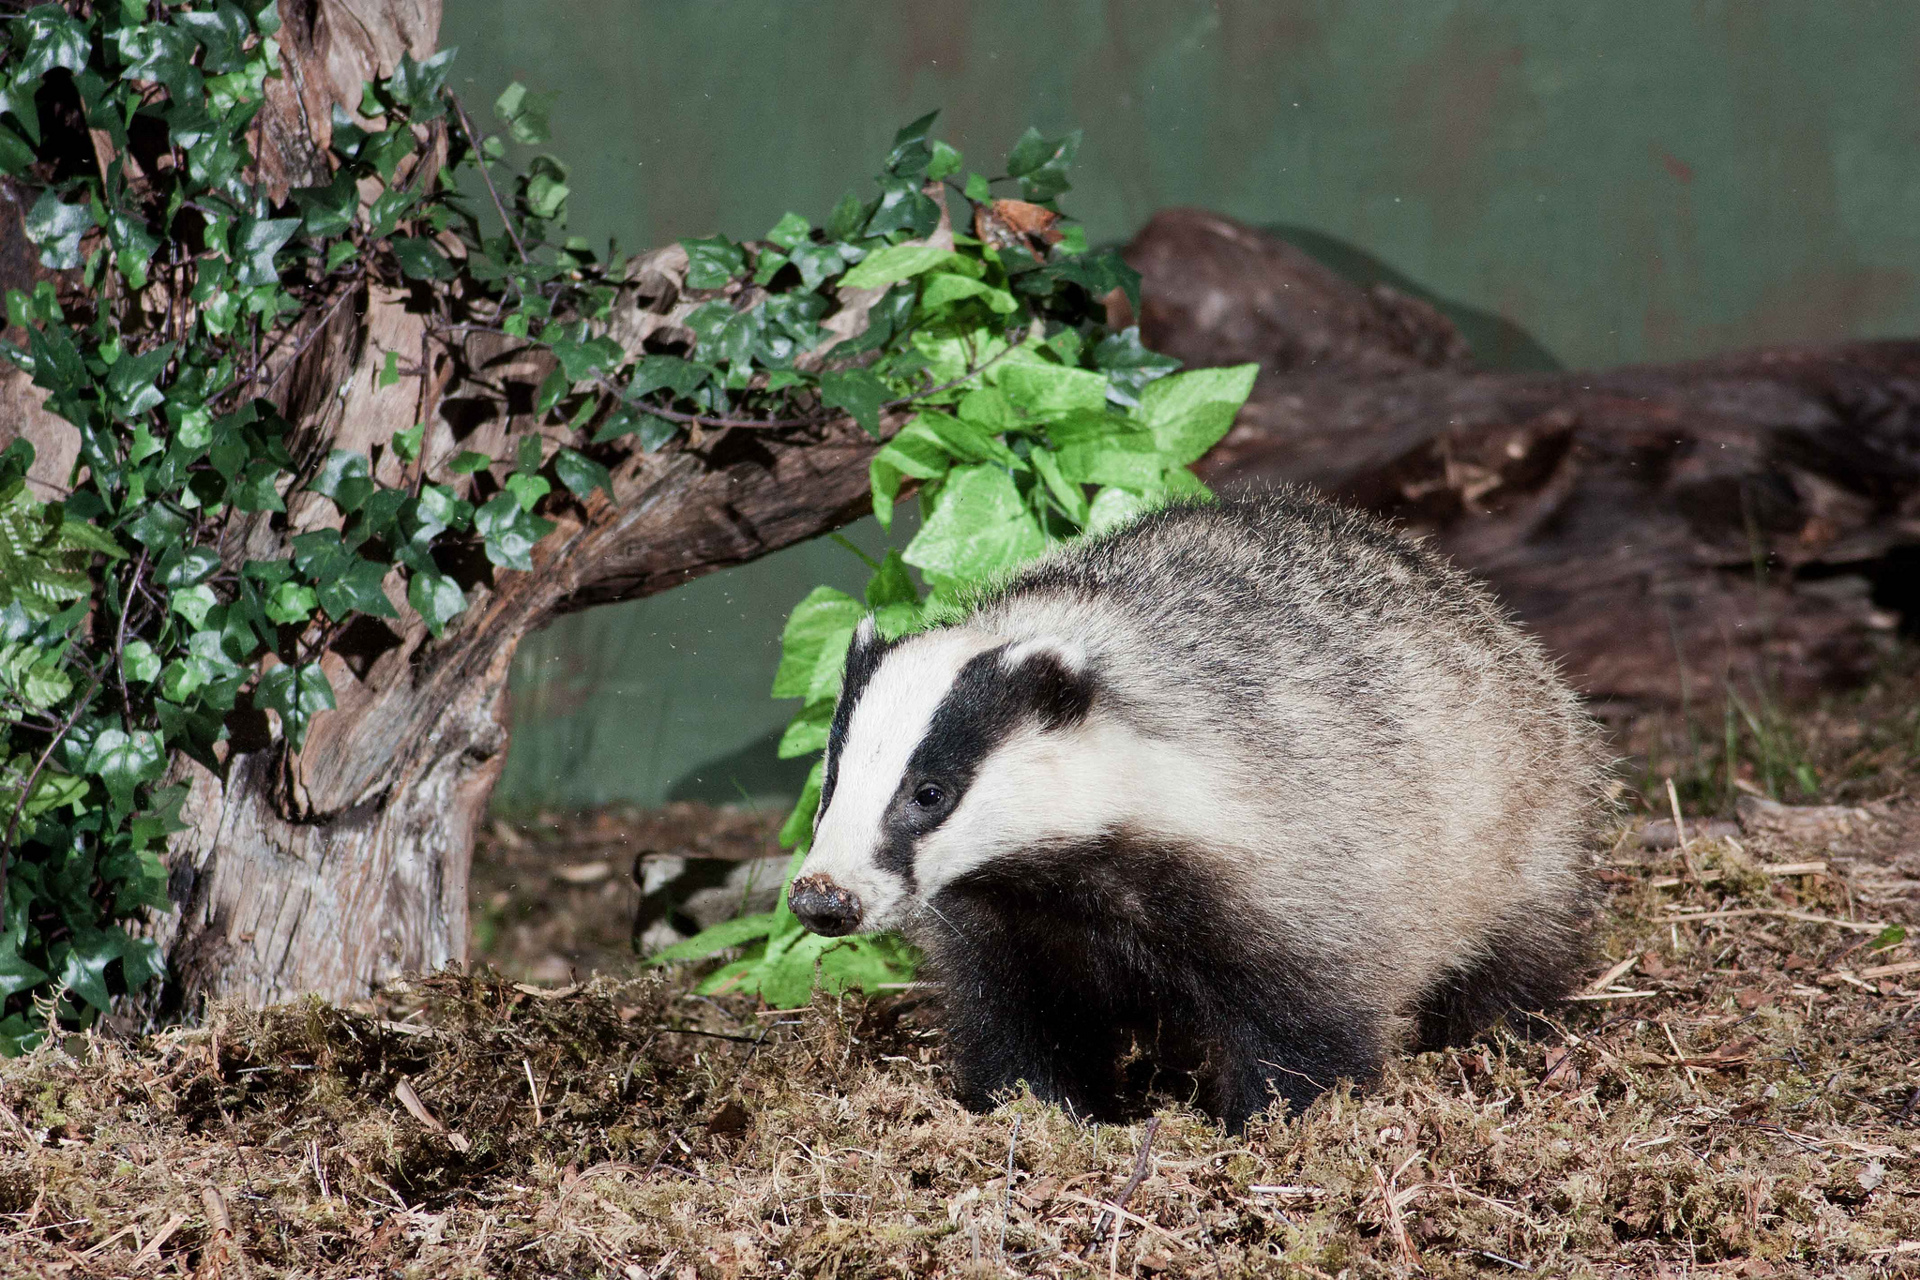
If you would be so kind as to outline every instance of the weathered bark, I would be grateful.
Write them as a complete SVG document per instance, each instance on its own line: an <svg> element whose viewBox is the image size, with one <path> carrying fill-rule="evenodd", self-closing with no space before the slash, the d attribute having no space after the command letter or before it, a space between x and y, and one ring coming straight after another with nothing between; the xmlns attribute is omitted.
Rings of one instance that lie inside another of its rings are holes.
<svg viewBox="0 0 1920 1280"><path fill-rule="evenodd" d="M155 923L179 995L278 1000L309 991L352 1000L393 974L433 968L466 955L468 874L474 830L505 757L504 698L512 656L520 638L563 611L649 594L834 528L864 513L872 440L850 422L776 433L731 430L649 454L607 451L615 497L553 498L542 512L559 526L535 547L533 572L494 571L477 554L465 575L469 607L437 641L407 603L397 573L385 584L398 620L363 619L342 631L320 658L338 704L315 718L302 751L289 751L264 718L228 741L218 772L182 761L176 775L190 784L185 830L170 846L174 914ZM429 341L411 292L363 285L304 316L253 389L275 401L295 428L291 448L304 469L336 447L369 454L384 484L412 478L384 443L430 408L421 470L483 501L493 481L449 475L444 465L462 449L509 456L509 443L533 431L577 443L522 411L552 365L503 338L479 333L454 352ZM276 82L259 131L262 177L279 190L322 179L328 118L336 102L352 111L365 80L390 73L403 50L420 59L432 53L439 19L438 0L317 0L286 13L283 80ZM1 441L18 431L40 450L33 477L48 496L64 491L75 452L73 428L39 409L39 394L12 372L0 379ZM686 255L672 248L635 264L611 331L629 350L673 316ZM285 517L235 516L221 539L227 562L285 556L290 536L341 521L331 502L307 492L288 492ZM18 286L32 269L15 205L1 230L0 261ZM434 360L431 378L378 384L386 352ZM437 166L444 151L428 147L421 162Z"/></svg>
<svg viewBox="0 0 1920 1280"><path fill-rule="evenodd" d="M1695 363L1570 374L1503 374L1459 369L1430 309L1417 342L1384 325L1370 297L1267 236L1214 215L1178 210L1158 216L1127 251L1145 276L1144 339L1197 365L1259 360L1264 372L1234 430L1200 465L1202 476L1224 489L1292 481L1311 484L1403 522L1482 577L1544 640L1602 710L1712 698L1725 690L1798 692L1844 684L1870 673L1901 615L1920 623L1920 341L1748 353Z"/></svg>

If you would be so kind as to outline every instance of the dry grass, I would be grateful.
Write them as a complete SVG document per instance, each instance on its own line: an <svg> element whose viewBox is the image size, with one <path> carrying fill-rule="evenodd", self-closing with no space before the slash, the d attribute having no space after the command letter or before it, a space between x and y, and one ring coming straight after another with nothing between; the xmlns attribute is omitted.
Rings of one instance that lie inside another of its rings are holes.
<svg viewBox="0 0 1920 1280"><path fill-rule="evenodd" d="M1878 752L1870 777L1825 762L1814 717L1803 762L1845 799L1870 801L1871 819L1814 847L1776 832L1644 854L1629 830L1612 855L1602 941L1611 982L1522 1035L1504 1029L1465 1049L1397 1061L1374 1089L1339 1093L1233 1140L1173 1097L1154 1098L1157 1127L1141 1164L1146 1125L1086 1127L1028 1098L981 1117L953 1104L944 1074L934 991L777 1014L689 995L687 977L597 978L580 989L534 992L492 973L443 974L389 993L378 1009L350 1011L313 1003L262 1011L220 1008L201 1024L129 1043L75 1036L0 1068L0 1275L724 1277L773 1275L1840 1276L1920 1275L1920 950L1857 924L1899 902L1862 889L1862 870L1913 857L1920 826L1904 787L1914 759L1837 718L1840 755ZM1113 1232L1095 1224L1140 1173ZM1767 865L1813 860L1827 871L1769 875Z"/></svg>

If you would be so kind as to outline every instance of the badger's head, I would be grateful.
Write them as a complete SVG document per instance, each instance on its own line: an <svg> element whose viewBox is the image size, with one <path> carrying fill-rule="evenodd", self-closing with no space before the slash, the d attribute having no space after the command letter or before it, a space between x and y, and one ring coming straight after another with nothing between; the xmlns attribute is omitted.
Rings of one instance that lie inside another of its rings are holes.
<svg viewBox="0 0 1920 1280"><path fill-rule="evenodd" d="M827 936L904 928L941 888L972 869L1034 845L1094 833L1108 820L1099 797L1082 794L1063 806L1061 791L1086 771L1086 740L1098 687L1084 652L1046 639L1011 642L965 625L888 641L880 638L870 617L859 626L849 651L841 695L831 725L813 844L789 890L789 905L807 928Z"/></svg>

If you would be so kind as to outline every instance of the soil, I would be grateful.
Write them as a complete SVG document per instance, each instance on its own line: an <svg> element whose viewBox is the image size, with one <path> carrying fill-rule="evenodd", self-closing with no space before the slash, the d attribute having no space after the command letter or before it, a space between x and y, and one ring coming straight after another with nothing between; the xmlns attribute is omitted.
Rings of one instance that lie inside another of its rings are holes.
<svg viewBox="0 0 1920 1280"><path fill-rule="evenodd" d="M1591 985L1579 1000L1462 1048L1396 1059L1375 1085L1330 1093L1298 1115L1271 1114L1235 1139L1168 1092L1140 1124L1088 1126L1026 1096L979 1116L953 1102L943 1060L937 988L828 1000L792 1014L691 990L702 968L645 969L632 957L633 857L644 849L766 854L778 815L723 810L609 813L494 827L475 868L477 967L414 979L355 1009L308 1002L259 1011L219 1006L198 1023L135 1035L69 1035L0 1068L0 1273L9 1276L593 1276L698 1280L740 1276L1920 1276L1920 954L1913 886L1920 881L1920 684L1909 670L1850 700L1707 727L1671 717L1621 725L1629 810L1600 872L1609 893Z"/></svg>

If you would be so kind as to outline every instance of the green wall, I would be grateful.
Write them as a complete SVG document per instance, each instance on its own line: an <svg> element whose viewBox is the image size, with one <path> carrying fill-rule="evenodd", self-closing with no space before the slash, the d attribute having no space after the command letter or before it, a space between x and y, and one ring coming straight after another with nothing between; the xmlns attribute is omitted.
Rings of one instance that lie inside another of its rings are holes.
<svg viewBox="0 0 1920 1280"><path fill-rule="evenodd" d="M456 79L482 105L512 78L560 92L553 149L571 162L575 229L637 249L689 234L757 235L789 207L816 216L866 182L896 125L939 106L945 135L986 168L1025 126L1086 129L1075 191L1065 201L1099 239L1124 239L1158 208L1193 203L1282 229L1341 271L1402 283L1444 303L1492 366L1579 366L1684 358L1763 343L1920 332L1920 5L1772 0L1680 4L1676 0L1282 3L917 2L449 0L442 43L461 47ZM661 798L689 773L762 737L781 717L764 699L778 617L824 570L853 563L842 550L812 547L673 595L565 621L528 645L516 679L516 741L501 799L510 804Z"/></svg>

